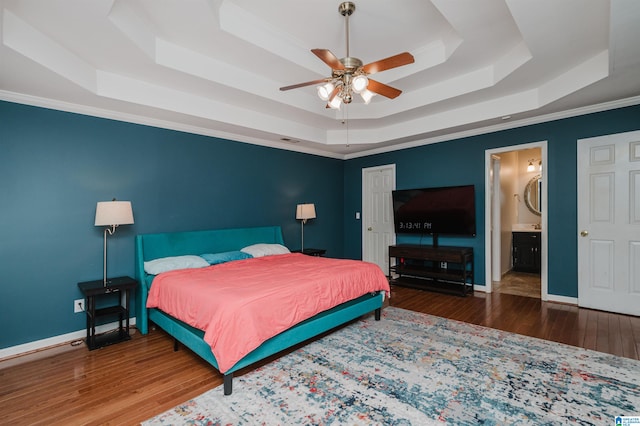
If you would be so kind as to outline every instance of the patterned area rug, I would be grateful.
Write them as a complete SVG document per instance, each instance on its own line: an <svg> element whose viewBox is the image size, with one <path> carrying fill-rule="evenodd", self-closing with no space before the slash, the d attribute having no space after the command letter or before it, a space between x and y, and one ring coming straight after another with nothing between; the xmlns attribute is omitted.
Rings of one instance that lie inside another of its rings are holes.
<svg viewBox="0 0 640 426"><path fill-rule="evenodd" d="M402 425L449 424L461 425L544 424L613 425L615 415L640 415L640 362L610 355L390 307L384 310L382 321L376 321L370 316L260 368L234 379L232 395L224 397L221 386L147 421L143 425L216 425L239 424L253 425L302 424L325 425L359 424Z"/></svg>

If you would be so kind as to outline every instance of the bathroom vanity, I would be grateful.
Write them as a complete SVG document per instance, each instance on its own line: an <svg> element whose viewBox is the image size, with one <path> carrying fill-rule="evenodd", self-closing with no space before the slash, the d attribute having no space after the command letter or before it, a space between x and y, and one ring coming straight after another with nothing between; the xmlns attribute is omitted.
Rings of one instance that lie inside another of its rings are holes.
<svg viewBox="0 0 640 426"><path fill-rule="evenodd" d="M516 271L525 272L539 273L541 269L541 234L539 229L533 229L529 231L512 231L512 254L513 266L512 270Z"/></svg>

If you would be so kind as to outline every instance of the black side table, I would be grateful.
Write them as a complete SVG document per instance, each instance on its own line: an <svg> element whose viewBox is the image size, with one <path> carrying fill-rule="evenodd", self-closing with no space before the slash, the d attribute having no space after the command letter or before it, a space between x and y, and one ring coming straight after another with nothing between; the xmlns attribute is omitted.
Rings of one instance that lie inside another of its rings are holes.
<svg viewBox="0 0 640 426"><path fill-rule="evenodd" d="M107 280L107 286L104 286L103 280L98 280L78 283L79 288L85 297L86 324L87 330L86 344L90 350L131 339L129 332L130 300L131 291L134 290L138 283L135 279L128 277L118 277ZM119 320L119 327L116 332L108 333L98 336L97 337L95 332L96 322L98 318L117 315ZM102 307L96 310L96 299L111 294L118 294L118 304L111 306Z"/></svg>
<svg viewBox="0 0 640 426"><path fill-rule="evenodd" d="M326 249L308 248L306 248L302 250L294 250L294 252L301 253L307 255L319 257L324 255L326 253Z"/></svg>

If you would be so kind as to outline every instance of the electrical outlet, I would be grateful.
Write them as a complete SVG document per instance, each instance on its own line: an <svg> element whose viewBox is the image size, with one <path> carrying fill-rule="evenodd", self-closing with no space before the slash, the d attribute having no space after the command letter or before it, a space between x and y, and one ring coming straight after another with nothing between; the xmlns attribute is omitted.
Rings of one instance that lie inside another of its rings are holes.
<svg viewBox="0 0 640 426"><path fill-rule="evenodd" d="M447 262L443 262L445 261L441 262L440 263L440 268L443 269L447 269Z"/></svg>
<svg viewBox="0 0 640 426"><path fill-rule="evenodd" d="M78 313L86 311L85 310L85 299L77 299L75 300L74 301L74 313Z"/></svg>

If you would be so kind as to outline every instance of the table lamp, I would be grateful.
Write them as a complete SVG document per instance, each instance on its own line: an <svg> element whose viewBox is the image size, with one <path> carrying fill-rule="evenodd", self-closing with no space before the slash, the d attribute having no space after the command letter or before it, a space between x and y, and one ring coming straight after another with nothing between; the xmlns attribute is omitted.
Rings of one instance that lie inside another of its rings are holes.
<svg viewBox="0 0 640 426"><path fill-rule="evenodd" d="M304 225L308 219L312 219L316 218L315 205L312 203L308 204L298 204L296 211L296 219L301 220L301 234L302 238L301 243L301 251L304 252Z"/></svg>

